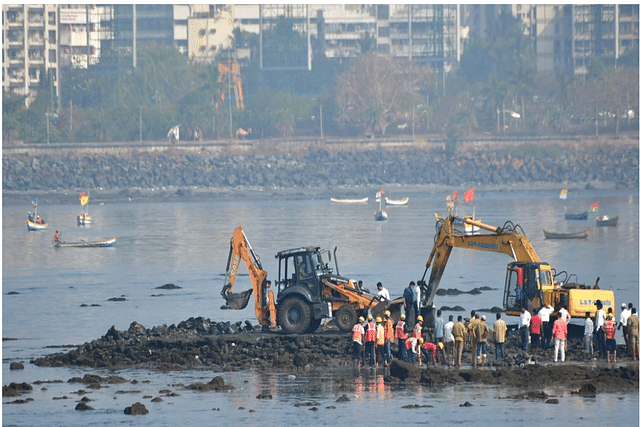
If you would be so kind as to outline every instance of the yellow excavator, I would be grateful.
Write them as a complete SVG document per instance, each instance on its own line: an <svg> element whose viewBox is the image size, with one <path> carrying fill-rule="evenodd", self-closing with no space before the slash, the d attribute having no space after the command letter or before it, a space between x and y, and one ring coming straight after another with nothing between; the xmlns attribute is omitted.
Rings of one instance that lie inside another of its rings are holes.
<svg viewBox="0 0 640 427"><path fill-rule="evenodd" d="M225 282L221 294L226 301L225 308L242 310L246 307L253 293L255 302L255 316L264 329L274 329L278 327L285 333L291 334L312 333L316 331L324 318L333 318L339 329L344 332L351 331L359 316L366 316L370 310L374 317L382 316L385 310L389 310L393 319L397 321L404 300L384 301L377 296L359 288L354 280L349 280L339 275L336 254L337 246L334 250L336 275L322 257L326 254L331 262L331 253L318 247L302 247L278 252L275 256L279 263L278 279L274 282L278 297L274 297L274 291L268 288L267 273L262 267L260 260L253 250L242 228L237 226L231 239ZM232 292L241 260L246 264L252 285L251 289L237 293Z"/></svg>
<svg viewBox="0 0 640 427"><path fill-rule="evenodd" d="M436 232L433 248L428 259L423 277L418 283L422 290L421 294L420 309L428 324L433 321L434 313L433 300L453 248L462 248L507 254L515 260L507 265L507 274L504 288L503 309L507 315L518 316L522 307L530 310L540 308L543 304L558 308L563 305L573 318L584 318L587 311L595 315L597 299L601 301L606 311L609 307L615 310L614 292L598 288L599 277L593 285L578 284L576 274L569 274L565 271L558 272L547 263L541 261L529 240L520 226L508 221L501 227L490 226L470 217L460 217L453 215L441 217L436 213ZM428 283L423 282L430 267L432 268Z"/></svg>

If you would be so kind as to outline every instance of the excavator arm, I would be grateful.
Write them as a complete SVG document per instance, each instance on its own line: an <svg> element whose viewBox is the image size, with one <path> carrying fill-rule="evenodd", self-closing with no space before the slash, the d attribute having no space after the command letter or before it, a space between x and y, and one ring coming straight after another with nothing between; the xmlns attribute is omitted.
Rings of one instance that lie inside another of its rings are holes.
<svg viewBox="0 0 640 427"><path fill-rule="evenodd" d="M517 261L536 262L541 261L530 242L519 227L508 222L501 228L488 225L476 220L452 215L445 218L435 214L436 220L436 235L434 241L434 245L427 262L425 271L420 284L424 289L422 300L422 305L431 306L451 252L454 247L494 252L503 253L513 258ZM483 233L476 233L467 234L463 230L458 230L453 226L457 223L463 226L467 224L486 231ZM428 284L424 285L424 280L430 266L432 268Z"/></svg>
<svg viewBox="0 0 640 427"><path fill-rule="evenodd" d="M230 242L230 249L227 263L225 283L221 293L226 302L225 308L236 309L240 310L246 307L252 293L254 294L256 317L261 325L266 326L275 327L276 324L275 319L276 314L274 296L272 291L266 288L267 271L263 271L259 258L254 252L241 227L237 227L234 232ZM248 271L252 285L252 289L238 293L233 293L233 288L241 260L244 261Z"/></svg>

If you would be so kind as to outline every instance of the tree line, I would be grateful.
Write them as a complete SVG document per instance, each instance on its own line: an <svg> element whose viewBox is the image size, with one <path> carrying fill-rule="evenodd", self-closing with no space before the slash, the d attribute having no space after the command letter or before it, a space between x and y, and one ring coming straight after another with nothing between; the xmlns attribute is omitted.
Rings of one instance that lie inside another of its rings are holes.
<svg viewBox="0 0 640 427"><path fill-rule="evenodd" d="M421 134L445 135L453 143L472 134L501 135L525 135L613 133L638 127L638 58L623 58L614 69L593 58L586 77L570 77L564 73L536 76L532 37L526 35L517 20L511 14L501 14L485 39L472 41L466 46L458 68L444 75L430 65L375 53L373 37L367 36L358 42L367 54L353 59L326 58L322 53L317 39L312 40L312 70L300 69L307 56L306 35L294 30L292 21L282 19L263 35L264 64L278 67L270 70L259 69L259 37L236 29L233 34L234 49L249 51L249 59L241 61L244 109L237 108L226 78L219 73L218 64L229 60L225 52L210 64L195 61L182 55L173 47L150 42L138 44L137 67L121 74L105 75L90 70L68 68L61 70L61 98L57 99L52 89L50 74L43 71L37 96L27 109L23 97L3 92L3 139L30 142L87 142L163 140L173 126L180 125L180 140L221 139L235 138L238 128L250 130L249 138L308 136L364 137Z"/></svg>

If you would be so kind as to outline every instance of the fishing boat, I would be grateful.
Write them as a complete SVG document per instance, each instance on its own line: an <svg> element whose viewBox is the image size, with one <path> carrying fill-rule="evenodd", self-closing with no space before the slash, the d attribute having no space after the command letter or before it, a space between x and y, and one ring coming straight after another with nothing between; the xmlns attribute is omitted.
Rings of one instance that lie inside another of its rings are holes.
<svg viewBox="0 0 640 427"><path fill-rule="evenodd" d="M384 194L384 190L379 191L381 192L376 193L376 200L379 204L379 210L374 213L374 217L376 221L385 221L388 219L388 215L383 205L383 200L382 195Z"/></svg>
<svg viewBox="0 0 640 427"><path fill-rule="evenodd" d="M86 226L92 224L92 215L89 215L88 210L89 195L88 195L83 192L80 195L80 204L84 207L82 212L77 216L77 226Z"/></svg>
<svg viewBox="0 0 640 427"><path fill-rule="evenodd" d="M115 245L116 239L115 237L110 239L97 241L87 241L81 240L77 242L66 242L58 240L53 242L53 246L56 248L69 247L76 247L80 248L93 247L111 247Z"/></svg>
<svg viewBox="0 0 640 427"><path fill-rule="evenodd" d="M336 203L367 203L369 198L365 197L360 199L351 199L335 198L331 197L331 202Z"/></svg>
<svg viewBox="0 0 640 427"><path fill-rule="evenodd" d="M551 232L544 230L543 231L546 239L583 239L587 238L589 234L589 229L581 231L572 233L561 233Z"/></svg>
<svg viewBox="0 0 640 427"><path fill-rule="evenodd" d="M28 212L28 216L27 227L28 231L38 231L45 230L48 225L44 220L37 215L37 209L38 201L37 197L31 202L35 210L34 213Z"/></svg>
<svg viewBox="0 0 640 427"><path fill-rule="evenodd" d="M402 199L397 199L399 200L393 199L385 198L385 201L386 205L393 206L400 206L407 205L408 201L409 201L409 197L405 197Z"/></svg>
<svg viewBox="0 0 640 427"><path fill-rule="evenodd" d="M618 216L611 218L607 217L609 216L604 215L603 217L597 217L596 220L596 225L600 227L609 226L613 227L617 226L618 218Z"/></svg>
<svg viewBox="0 0 640 427"><path fill-rule="evenodd" d="M588 218L589 213L590 212L586 211L585 212L574 214L565 212L564 217L565 215L565 220L587 220Z"/></svg>

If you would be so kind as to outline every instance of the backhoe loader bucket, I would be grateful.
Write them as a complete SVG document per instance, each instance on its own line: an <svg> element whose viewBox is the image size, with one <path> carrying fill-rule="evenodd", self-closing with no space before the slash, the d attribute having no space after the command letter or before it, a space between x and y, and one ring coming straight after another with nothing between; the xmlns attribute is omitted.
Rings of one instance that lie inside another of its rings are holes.
<svg viewBox="0 0 640 427"><path fill-rule="evenodd" d="M221 308L229 309L242 310L247 306L252 293L254 289L250 289L244 292L236 293L223 293L222 295L226 301L226 305Z"/></svg>
<svg viewBox="0 0 640 427"><path fill-rule="evenodd" d="M399 298L394 300L381 302L371 309L371 312L374 318L379 317L384 318L384 312L388 309L391 313L391 318L395 324L400 318L401 310L404 304L404 298Z"/></svg>

